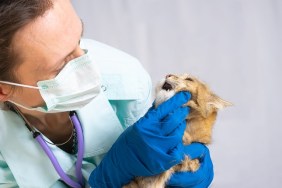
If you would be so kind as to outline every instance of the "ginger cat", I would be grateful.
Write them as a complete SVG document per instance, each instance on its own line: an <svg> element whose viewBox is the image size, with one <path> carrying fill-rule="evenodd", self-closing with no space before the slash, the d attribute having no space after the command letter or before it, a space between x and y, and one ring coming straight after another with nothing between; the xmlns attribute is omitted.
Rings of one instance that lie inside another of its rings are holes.
<svg viewBox="0 0 282 188"><path fill-rule="evenodd" d="M205 144L211 144L212 128L215 122L218 110L233 104L222 99L213 93L208 87L208 86L196 78L190 75L186 74L178 75L173 75L171 74L166 76L166 78L158 84L156 88L156 92L155 107L167 100L180 91L189 91L192 95L191 99L186 103L190 108L190 112L187 118L187 124L185 132L183 136L183 143L187 145L193 142L199 142ZM179 171L195 171L199 168L200 164L198 159L191 160L187 155L185 157L181 164L176 165L161 174L155 176L147 177L138 177L128 184L122 187L125 188L164 188L166 183L174 172Z"/></svg>

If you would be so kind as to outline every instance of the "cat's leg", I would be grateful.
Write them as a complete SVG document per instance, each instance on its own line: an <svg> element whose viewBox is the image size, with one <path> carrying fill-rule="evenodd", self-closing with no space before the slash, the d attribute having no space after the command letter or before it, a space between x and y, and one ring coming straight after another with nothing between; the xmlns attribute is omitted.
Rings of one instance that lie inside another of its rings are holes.
<svg viewBox="0 0 282 188"><path fill-rule="evenodd" d="M131 181L129 184L123 186L122 188L139 188L138 183L136 180Z"/></svg>
<svg viewBox="0 0 282 188"><path fill-rule="evenodd" d="M186 131L185 130L182 140L184 145L188 145L192 143L193 140L192 139L191 135Z"/></svg>
<svg viewBox="0 0 282 188"><path fill-rule="evenodd" d="M198 170L200 166L200 163L198 159L191 160L188 156L185 156L185 158L182 162L182 163L177 165L173 167L175 171L180 171L184 172L186 171L190 171L194 172Z"/></svg>
<svg viewBox="0 0 282 188"><path fill-rule="evenodd" d="M165 188L165 185L166 183L169 179L174 171L172 168L160 174L155 176L145 177L137 177L132 181L128 184L122 187L125 188Z"/></svg>

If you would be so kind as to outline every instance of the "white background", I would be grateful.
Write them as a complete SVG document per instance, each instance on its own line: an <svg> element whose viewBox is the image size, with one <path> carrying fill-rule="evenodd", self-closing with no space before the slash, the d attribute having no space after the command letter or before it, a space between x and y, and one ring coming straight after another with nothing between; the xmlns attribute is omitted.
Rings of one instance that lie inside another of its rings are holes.
<svg viewBox="0 0 282 188"><path fill-rule="evenodd" d="M232 102L236 105L220 112L214 131L213 143L210 147L212 158L214 163L215 177L211 187L216 188L280 188L282 183L282 112L281 108L282 100L282 75L282 55L281 51L282 43L282 0L276 0L78 0L72 0L78 13L85 23L85 37L100 41L120 49L138 58L150 74L154 84L168 73L190 73L202 79L221 97Z"/></svg>

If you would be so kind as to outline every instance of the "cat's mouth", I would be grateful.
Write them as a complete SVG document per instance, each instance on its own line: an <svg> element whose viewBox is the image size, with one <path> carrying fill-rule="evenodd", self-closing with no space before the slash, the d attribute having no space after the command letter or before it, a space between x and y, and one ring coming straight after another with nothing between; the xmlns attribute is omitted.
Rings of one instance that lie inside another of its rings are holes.
<svg viewBox="0 0 282 188"><path fill-rule="evenodd" d="M173 89L172 85L166 81L163 85L162 88L164 90L169 91Z"/></svg>

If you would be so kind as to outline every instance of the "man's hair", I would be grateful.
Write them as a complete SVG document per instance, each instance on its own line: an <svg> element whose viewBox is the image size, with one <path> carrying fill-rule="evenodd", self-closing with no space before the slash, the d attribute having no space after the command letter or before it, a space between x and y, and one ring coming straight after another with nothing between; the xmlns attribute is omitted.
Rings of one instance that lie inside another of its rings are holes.
<svg viewBox="0 0 282 188"><path fill-rule="evenodd" d="M42 15L53 6L52 1L50 0L0 0L0 80L9 81L17 81L16 74L14 71L16 67L21 63L18 61L17 54L20 52L16 52L13 48L13 43L18 41L13 41L15 34L22 28Z"/></svg>

